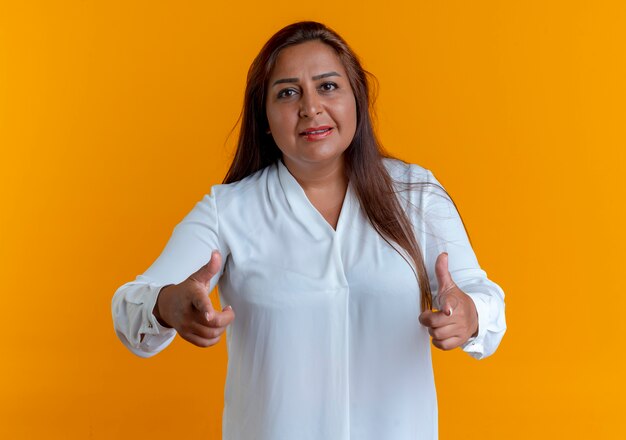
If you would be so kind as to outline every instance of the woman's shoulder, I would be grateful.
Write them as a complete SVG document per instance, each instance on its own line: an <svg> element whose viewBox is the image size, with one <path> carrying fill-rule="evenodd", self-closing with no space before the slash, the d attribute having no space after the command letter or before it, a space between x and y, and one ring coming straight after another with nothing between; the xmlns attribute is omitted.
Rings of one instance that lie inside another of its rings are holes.
<svg viewBox="0 0 626 440"><path fill-rule="evenodd" d="M390 176L395 182L402 183L414 183L433 182L434 178L431 171L417 164L409 163L399 159L390 157L383 158L383 162Z"/></svg>
<svg viewBox="0 0 626 440"><path fill-rule="evenodd" d="M246 197L258 197L258 193L268 186L266 184L277 176L277 168L276 164L271 164L235 182L215 185L210 189L213 196L227 200L237 200L245 203Z"/></svg>

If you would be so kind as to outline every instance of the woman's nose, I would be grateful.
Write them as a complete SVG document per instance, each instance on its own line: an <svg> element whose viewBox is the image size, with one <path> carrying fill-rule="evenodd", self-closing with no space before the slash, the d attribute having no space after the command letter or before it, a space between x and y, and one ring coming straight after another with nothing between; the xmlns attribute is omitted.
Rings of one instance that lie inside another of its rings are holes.
<svg viewBox="0 0 626 440"><path fill-rule="evenodd" d="M300 110L300 117L311 117L320 114L322 111L322 106L317 93L308 93L302 96Z"/></svg>

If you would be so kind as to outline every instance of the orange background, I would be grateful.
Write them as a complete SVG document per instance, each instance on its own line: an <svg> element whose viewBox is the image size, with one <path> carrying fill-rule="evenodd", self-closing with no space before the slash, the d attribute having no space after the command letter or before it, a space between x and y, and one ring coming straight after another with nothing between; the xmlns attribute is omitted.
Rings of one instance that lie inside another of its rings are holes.
<svg viewBox="0 0 626 440"><path fill-rule="evenodd" d="M278 1L266 3L225 2L83 1L3 1L0 10L0 255L3 343L0 370L0 437L5 439L220 438L226 358L225 339L211 349L200 349L178 338L165 351L150 359L135 358L115 337L110 302L116 288L143 272L160 253L174 227L213 184L220 182L230 160L236 135L227 136L241 110L246 69L266 39L285 24L306 18L324 22L344 36L380 81L378 108L380 137L393 154L431 169L453 196L463 216L482 267L506 292L508 332L495 356L478 362L458 350L434 353L442 439L626 438L623 416L625 384L623 271L626 122L626 1L444 1L313 3Z"/></svg>

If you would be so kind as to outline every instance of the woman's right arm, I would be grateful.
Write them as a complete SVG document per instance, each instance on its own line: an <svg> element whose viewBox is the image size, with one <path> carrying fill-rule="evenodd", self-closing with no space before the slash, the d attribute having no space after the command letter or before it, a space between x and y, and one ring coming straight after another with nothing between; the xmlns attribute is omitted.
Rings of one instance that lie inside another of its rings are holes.
<svg viewBox="0 0 626 440"><path fill-rule="evenodd" d="M180 327L169 322L159 300L160 315L171 328L163 326L157 319L153 313L163 289L168 286L169 311L173 299L177 301L188 300L191 308L186 315L197 317L200 312L206 313L209 304L208 293L215 287L221 275L228 253L228 248L220 238L219 231L219 220L216 199L213 191L210 195L206 195L174 229L172 235L161 254L145 272L134 280L121 286L115 293L112 300L112 316L116 333L123 344L132 352L141 357L151 357L163 350L171 343ZM216 272L203 287L188 278L209 264L214 250L219 250L221 258L218 265L212 269ZM192 299L203 297L197 292L206 288L206 302L193 306ZM195 333L201 334L203 330L194 323ZM181 293L189 293L184 299ZM206 310L194 310L203 306ZM224 317L217 321L223 323ZM207 320L204 325L209 325Z"/></svg>

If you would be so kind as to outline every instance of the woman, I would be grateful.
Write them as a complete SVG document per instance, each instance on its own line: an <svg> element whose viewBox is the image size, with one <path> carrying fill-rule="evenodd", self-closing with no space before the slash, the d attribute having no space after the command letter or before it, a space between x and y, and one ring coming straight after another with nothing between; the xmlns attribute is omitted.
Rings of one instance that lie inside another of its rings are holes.
<svg viewBox="0 0 626 440"><path fill-rule="evenodd" d="M320 23L301 22L283 28L266 43L249 70L238 150L223 185L216 185L176 227L162 254L143 275L119 288L113 299L113 314L117 335L132 352L145 358L156 354L170 344L176 334L201 348L216 344L225 330L229 357L223 421L223 439L437 439L437 405L429 342L444 350L459 347L478 359L494 353L505 331L503 291L480 269L455 206L430 171L385 156L373 132L370 116L370 100L366 75L354 53L340 36ZM207 294L218 284L222 311L214 310ZM434 291L440 310L431 310Z"/></svg>

